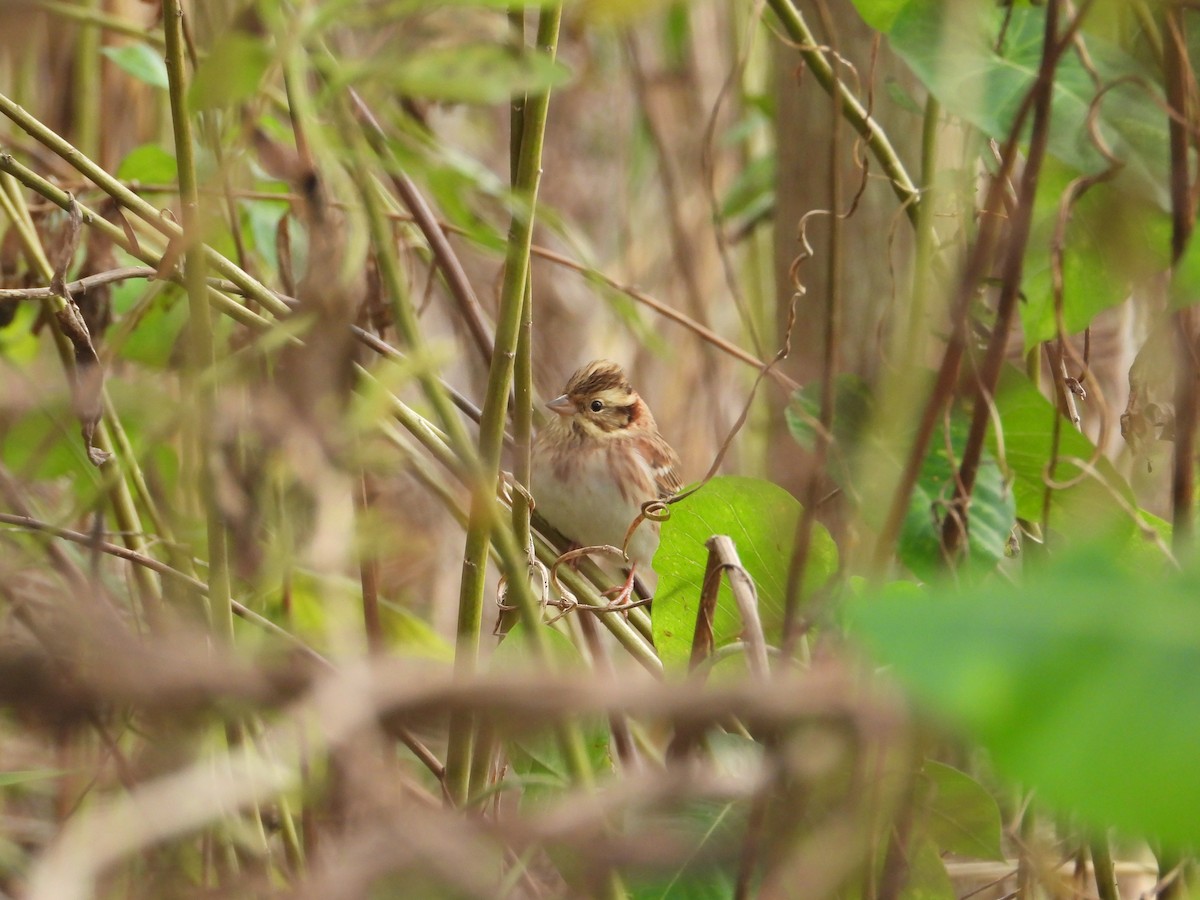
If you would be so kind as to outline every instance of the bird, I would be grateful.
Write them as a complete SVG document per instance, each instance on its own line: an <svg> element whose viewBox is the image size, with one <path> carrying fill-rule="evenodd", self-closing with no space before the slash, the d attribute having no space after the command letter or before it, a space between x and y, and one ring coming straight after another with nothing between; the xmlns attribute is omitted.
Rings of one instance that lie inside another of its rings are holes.
<svg viewBox="0 0 1200 900"><path fill-rule="evenodd" d="M545 405L555 414L540 430L534 445L532 494L537 508L545 520L567 538L582 547L606 544L622 548L628 531L646 502L667 499L682 489L679 456L659 432L655 418L617 363L599 358L582 366L569 378L562 394ZM628 579L612 603L616 607L629 600L639 567L644 583L653 588L652 560L659 543L659 522L646 519L633 532L626 551L630 563Z"/></svg>

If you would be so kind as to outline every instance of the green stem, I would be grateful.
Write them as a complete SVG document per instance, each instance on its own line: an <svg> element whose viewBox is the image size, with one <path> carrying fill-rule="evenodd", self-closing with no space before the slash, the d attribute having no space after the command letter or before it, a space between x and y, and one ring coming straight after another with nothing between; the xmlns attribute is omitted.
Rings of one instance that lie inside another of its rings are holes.
<svg viewBox="0 0 1200 900"><path fill-rule="evenodd" d="M531 96L527 103L514 189L516 204L510 227L494 346L479 432L481 476L473 492L465 546L457 623L456 670L465 677L474 673L477 667L486 575L486 560L492 533L494 498L498 476L509 395L529 269L533 224L541 171L541 160L549 103L549 92ZM474 722L471 715L462 713L451 717L447 761L447 785L452 799L457 803L465 801L469 791ZM558 4L544 9L539 21L537 43L551 58L555 55L562 8ZM512 579L525 581L524 565Z"/></svg>
<svg viewBox="0 0 1200 900"><path fill-rule="evenodd" d="M198 451L199 482L205 509L208 555L209 598L217 631L229 641L234 637L227 535L217 502L210 444L215 414L216 390L214 381L205 375L214 368L216 355L206 273L206 251L201 243L197 185L191 125L186 99L185 45L180 0L163 0L165 56L169 85L170 106L178 171L185 261L184 278L188 297L190 353L188 372L189 385L197 394L195 441Z"/></svg>
<svg viewBox="0 0 1200 900"><path fill-rule="evenodd" d="M832 66L803 17L790 0L767 0L804 61L822 88L831 95L836 91L841 100L841 109L846 120L860 135L889 178L894 193L905 206L908 217L913 224L917 224L918 193L888 136L834 71Z"/></svg>
<svg viewBox="0 0 1200 900"><path fill-rule="evenodd" d="M0 112L8 117L37 141L60 157L120 204L170 240L183 241L185 229L127 187L92 160L5 95L0 94ZM203 252L206 263L275 315L282 317L288 314L288 307L269 289L211 247L197 242L196 247ZM21 173L23 167L7 154L0 154L3 169L10 172L27 185L32 186ZM56 188L49 193L38 188L33 188L48 199L63 205L53 194L64 198L66 193ZM171 93L172 110L178 103L186 114L185 95ZM120 235L119 242L122 247L128 247L129 242L120 228L111 225L111 232ZM85 223L102 228L94 214L85 214ZM168 54L168 75L170 79L170 54ZM178 10L178 0L171 5Z"/></svg>
<svg viewBox="0 0 1200 900"><path fill-rule="evenodd" d="M100 114L102 106L101 85L100 31L91 23L85 23L80 26L76 46L73 92L74 124L74 137L76 145L85 153L100 157ZM100 7L99 0L85 0L81 5L88 13L96 13Z"/></svg>
<svg viewBox="0 0 1200 900"><path fill-rule="evenodd" d="M1107 838L1100 838L1093 841L1090 848L1092 857L1093 872L1100 900L1120 900L1120 894L1117 885L1110 845Z"/></svg>
<svg viewBox="0 0 1200 900"><path fill-rule="evenodd" d="M531 485L533 412L532 339L532 311L533 303L531 274L527 274L523 294L514 365L513 400L514 476L517 483L529 489ZM519 189L519 172L528 98L522 95L513 100L510 111L510 180L514 189ZM511 512L512 528L518 548L525 548L529 545L531 508L518 496L514 496ZM509 10L508 17L513 43L520 50L525 46L524 8L517 7Z"/></svg>

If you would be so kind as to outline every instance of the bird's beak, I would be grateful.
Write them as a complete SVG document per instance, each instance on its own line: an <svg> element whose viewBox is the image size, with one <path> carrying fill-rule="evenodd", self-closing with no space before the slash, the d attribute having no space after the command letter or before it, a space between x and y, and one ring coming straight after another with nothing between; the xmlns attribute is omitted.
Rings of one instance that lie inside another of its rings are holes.
<svg viewBox="0 0 1200 900"><path fill-rule="evenodd" d="M547 408L559 415L565 417L572 415L576 412L575 404L564 394L551 401L546 404Z"/></svg>

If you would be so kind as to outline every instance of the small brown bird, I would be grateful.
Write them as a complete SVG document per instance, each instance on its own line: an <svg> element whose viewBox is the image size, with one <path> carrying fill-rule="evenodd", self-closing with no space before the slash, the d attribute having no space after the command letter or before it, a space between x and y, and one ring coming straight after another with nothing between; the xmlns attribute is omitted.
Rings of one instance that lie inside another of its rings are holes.
<svg viewBox="0 0 1200 900"><path fill-rule="evenodd" d="M582 546L609 544L621 548L628 530L646 502L669 497L681 489L678 456L660 434L653 415L618 365L608 360L594 360L576 371L567 383L563 394L546 405L557 415L542 428L535 442L533 464L533 492L539 512L562 534ZM640 567L643 578L652 574L651 563L659 542L659 523L648 520L641 523L630 540L627 552L633 566L621 599L628 599L634 572Z"/></svg>

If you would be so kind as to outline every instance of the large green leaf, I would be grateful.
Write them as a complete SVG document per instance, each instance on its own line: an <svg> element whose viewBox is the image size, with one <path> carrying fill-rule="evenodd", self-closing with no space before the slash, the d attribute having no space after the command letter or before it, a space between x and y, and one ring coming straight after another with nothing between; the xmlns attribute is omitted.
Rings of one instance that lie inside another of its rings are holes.
<svg viewBox="0 0 1200 900"><path fill-rule="evenodd" d="M1095 543L1043 570L1032 570L1021 584L994 580L967 591L939 590L891 592L855 600L847 606L847 620L852 636L892 671L923 709L984 745L1000 773L1037 792L1040 802L1099 827L1112 826L1181 847L1200 843L1200 771L1194 753L1200 742L1200 707L1191 699L1200 695L1200 575L1171 573L1165 565L1133 571L1119 560L1121 548Z"/></svg>
<svg viewBox="0 0 1200 900"><path fill-rule="evenodd" d="M787 491L772 483L758 479L731 476L715 478L691 496L671 506L671 516L662 526L660 546L653 563L659 577L652 615L655 644L665 663L683 663L689 658L707 555L704 543L715 534L729 535L735 543L742 563L756 584L760 613L768 641L778 640L783 618L788 568L801 506ZM809 591L823 584L837 568L837 548L826 530L818 525L814 528L806 582ZM727 584L722 583L712 629L717 647L737 640L744 627Z"/></svg>
<svg viewBox="0 0 1200 900"><path fill-rule="evenodd" d="M854 5L862 19L872 28L885 33L889 31L900 13L913 0L853 0Z"/></svg>
<svg viewBox="0 0 1200 900"><path fill-rule="evenodd" d="M1001 814L995 798L977 781L965 773L947 765L927 759L918 776L918 799L922 831L932 839L938 850L980 859L1003 860Z"/></svg>
<svg viewBox="0 0 1200 900"><path fill-rule="evenodd" d="M896 549L904 565L923 579L932 579L945 571L941 534L946 508L953 497L954 479L965 443L967 420L961 409L954 413L948 432L936 432L915 484ZM1015 520L1015 504L1012 490L991 452L983 454L971 500L967 565L976 575L988 572L1005 555L1007 542ZM831 475L847 493L855 496L862 486L857 480L865 440L878 447L880 438L869 430L875 411L874 397L866 383L855 375L838 376L836 387L836 413L832 427L833 445L829 465ZM807 448L813 445L819 409L820 384L806 386L794 394L786 412L789 429L798 442ZM884 505L864 503L862 513L872 526L880 526ZM894 459L893 451L881 455Z"/></svg>
<svg viewBox="0 0 1200 900"><path fill-rule="evenodd" d="M1000 141L1008 136L1020 106L1034 82L1040 63L1044 10L1032 7L1012 8L1000 54L994 48L1006 11L994 2L961 3L954 0L913 0L895 15L889 36L892 46L945 108ZM1152 94L1155 76L1113 44L1085 32L1090 61L1103 82L1117 85L1106 92L1098 108L1098 128L1111 151L1126 164L1120 178L1134 193L1144 193L1165 209L1170 204L1162 174L1167 171L1166 137L1157 95ZM1089 71L1074 52L1062 55L1055 77L1049 152L1081 172L1100 172L1109 165L1091 140L1087 118L1099 92Z"/></svg>
<svg viewBox="0 0 1200 900"><path fill-rule="evenodd" d="M935 434L915 484L897 546L897 552L903 564L924 580L935 578L945 570L942 546L942 530L946 511L954 496L955 478L966 442L968 424L965 415L957 411L951 422L948 434L941 431ZM1008 539L1014 524L1016 506L1012 490L991 454L985 452L978 468L969 508L968 555L959 570L960 577L967 569L976 574L987 573L1005 556Z"/></svg>
<svg viewBox="0 0 1200 900"><path fill-rule="evenodd" d="M995 404L1002 426L1003 462L1012 477L1017 513L1023 519L1040 523L1045 496L1045 477L1054 444L1054 423L1059 414L1055 408L1022 373L1011 367L1005 367L995 398ZM1081 467L1069 459L1088 461L1095 456L1095 445L1064 419L1058 430L1058 456L1060 461L1054 472L1056 482L1072 484L1050 495L1051 528L1063 527L1079 536L1113 531L1132 532L1132 522L1124 508L1137 506L1132 491L1125 480L1107 459L1100 457L1094 463L1097 477L1087 476ZM992 432L990 439L993 452L1001 456L1000 444ZM1081 415L1093 414L1086 401L1080 401Z"/></svg>
<svg viewBox="0 0 1200 900"><path fill-rule="evenodd" d="M1127 300L1133 285L1155 276L1169 267L1170 221L1165 211L1106 182L1093 186L1071 206L1063 238L1057 237L1061 200L1078 173L1061 164L1048 159L1039 180L1033 226L1026 253L1021 314L1026 349L1057 336L1050 250L1061 242L1062 308L1064 330L1067 335L1082 333L1099 313Z"/></svg>

